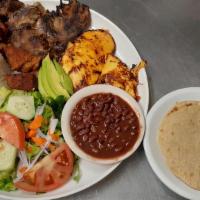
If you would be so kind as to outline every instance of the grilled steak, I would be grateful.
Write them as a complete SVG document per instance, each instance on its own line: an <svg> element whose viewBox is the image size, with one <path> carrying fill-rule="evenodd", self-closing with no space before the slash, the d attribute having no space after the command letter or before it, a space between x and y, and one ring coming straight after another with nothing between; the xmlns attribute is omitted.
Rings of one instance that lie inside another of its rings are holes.
<svg viewBox="0 0 200 200"><path fill-rule="evenodd" d="M8 18L10 14L14 12L23 7L24 7L24 3L21 2L17 0L0 0L0 15L1 17L5 17Z"/></svg>
<svg viewBox="0 0 200 200"><path fill-rule="evenodd" d="M11 33L9 39L9 44L5 45L4 53L12 69L25 72L29 71L33 71L39 67L42 58L49 53L51 57L59 59L62 55L66 49L67 43L75 38L88 28L91 22L91 18L90 14L89 7L83 4L81 4L76 0L70 0L68 4L63 4L61 0L60 6L57 6L55 11L49 11L44 9L42 5L38 3L31 5L25 5L21 3L17 0L0 0L0 16L6 16L8 19L7 24ZM11 7L16 4L17 9L11 9ZM0 28L0 41L1 39L1 26ZM6 12L3 12L3 8L7 10Z"/></svg>
<svg viewBox="0 0 200 200"><path fill-rule="evenodd" d="M5 24L1 22L0 23L0 42L2 42L6 40L8 38L6 37L8 33L8 30Z"/></svg>
<svg viewBox="0 0 200 200"><path fill-rule="evenodd" d="M28 5L10 14L8 22L9 26L10 29L13 30L19 29L25 25L34 26L38 19L44 14L45 14L45 10L43 6L39 3L36 3L32 5Z"/></svg>
<svg viewBox="0 0 200 200"><path fill-rule="evenodd" d="M19 74L11 74L6 76L7 84L11 89L15 89L27 91L31 91L37 89L37 79L35 75L36 74L30 73L21 73Z"/></svg>
<svg viewBox="0 0 200 200"><path fill-rule="evenodd" d="M3 48L4 56L8 62L8 63L11 67L12 70L15 70L24 72L28 72L37 70L39 66L40 62L42 59L42 57L40 56L35 56L30 53L27 51L20 48L16 48L10 44L8 45L4 45Z"/></svg>

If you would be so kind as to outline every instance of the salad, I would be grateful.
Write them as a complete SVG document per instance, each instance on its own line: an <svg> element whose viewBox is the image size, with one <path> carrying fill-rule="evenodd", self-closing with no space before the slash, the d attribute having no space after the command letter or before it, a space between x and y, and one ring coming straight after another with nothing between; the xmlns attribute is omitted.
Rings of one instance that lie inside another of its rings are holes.
<svg viewBox="0 0 200 200"><path fill-rule="evenodd" d="M40 193L41 192L46 192L58 188L68 181L73 176L74 181L79 181L80 178L79 161L78 157L73 154L65 142L62 135L60 120L62 110L68 98L73 92L73 87L70 79L66 73L62 73L62 69L56 61L51 61L48 55L43 61L42 66L40 69L38 81L39 91L33 91L27 92L20 90L11 90L4 86L0 87L0 190L9 191L20 189L27 191ZM50 88L46 82L52 82L51 78L56 78L61 81ZM45 69L48 65L48 71L54 71L54 77L50 76L44 77ZM47 84L49 88L46 88Z"/></svg>

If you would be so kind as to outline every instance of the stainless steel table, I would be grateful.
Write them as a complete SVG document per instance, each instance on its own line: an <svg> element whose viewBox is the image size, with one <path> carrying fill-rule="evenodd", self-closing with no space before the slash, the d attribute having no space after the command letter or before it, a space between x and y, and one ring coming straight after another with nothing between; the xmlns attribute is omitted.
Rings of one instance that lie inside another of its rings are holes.
<svg viewBox="0 0 200 200"><path fill-rule="evenodd" d="M194 86L200 86L200 1L190 0L81 0L86 3L93 9L103 14L119 26L128 36L132 41L138 50L141 56L147 60L149 64L147 71L149 80L150 90L150 107L163 95L173 90L185 87ZM178 196L165 187L157 178L152 171L145 157L142 146L135 155L121 164L112 174L96 185L82 192L67 198L61 199L72 200L148 200L178 200L183 198Z"/></svg>

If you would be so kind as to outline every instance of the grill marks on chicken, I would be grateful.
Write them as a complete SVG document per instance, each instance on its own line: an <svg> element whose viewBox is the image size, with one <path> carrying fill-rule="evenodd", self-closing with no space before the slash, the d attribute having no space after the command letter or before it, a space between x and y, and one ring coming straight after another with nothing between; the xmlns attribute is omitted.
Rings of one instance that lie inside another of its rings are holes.
<svg viewBox="0 0 200 200"><path fill-rule="evenodd" d="M22 71L33 71L37 69L40 64L42 58L49 53L53 57L59 59L65 51L67 43L75 38L79 35L89 27L91 22L91 18L89 8L88 6L81 4L76 0L70 0L68 4L63 4L62 0L60 5L56 7L56 11L51 11L45 10L43 6L39 3L31 5L26 5L16 0L0 0L0 15L8 18L7 24L12 35L9 38L9 44L5 45L3 49L6 60L7 59L13 70ZM0 41L1 39L1 25L0 27ZM13 4L17 9L12 8ZM20 59L16 57L19 55ZM4 9L7 12L3 12Z"/></svg>

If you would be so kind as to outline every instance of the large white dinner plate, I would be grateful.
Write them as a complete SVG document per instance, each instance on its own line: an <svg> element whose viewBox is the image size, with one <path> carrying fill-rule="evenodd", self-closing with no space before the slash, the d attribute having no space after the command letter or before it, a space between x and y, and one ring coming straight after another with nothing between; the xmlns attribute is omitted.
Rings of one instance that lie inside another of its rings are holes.
<svg viewBox="0 0 200 200"><path fill-rule="evenodd" d="M152 168L154 172L165 185L173 191L182 196L186 198L195 200L200 199L200 191L195 190L191 188L181 181L181 180L174 176L167 166L165 161L160 151L159 146L157 142L157 137L158 131L161 121L165 115L177 102L189 100L196 100L200 101L200 87L192 87L190 88L186 88L174 91L168 94L163 97L152 107L147 116L146 123L146 131L143 144L144 144L145 153L149 163Z"/></svg>
<svg viewBox="0 0 200 200"><path fill-rule="evenodd" d="M119 164L107 165L98 165L82 160L81 160L80 164L82 175L80 182L78 183L71 181L62 187L54 191L43 194L37 195L25 192L20 191L12 192L0 192L0 197L8 199L15 199L19 200L32 199L38 199L42 200L47 199L53 199L58 198L76 193L85 189L93 185L98 182L112 172ZM92 28L96 29L100 28L108 30L114 38L116 43L116 54L126 63L130 66L133 64L137 64L141 59L135 47L123 32L114 24L109 20L100 14L92 10L91 9L92 21ZM139 80L140 84L138 87L139 94L141 97L140 104L143 110L145 115L146 115L148 108L149 98L149 94L148 83L146 73L144 69L141 69L139 76ZM50 10L54 9L59 4L59 0L39 0L46 8ZM24 0L24 2L29 3L37 2L35 0Z"/></svg>

